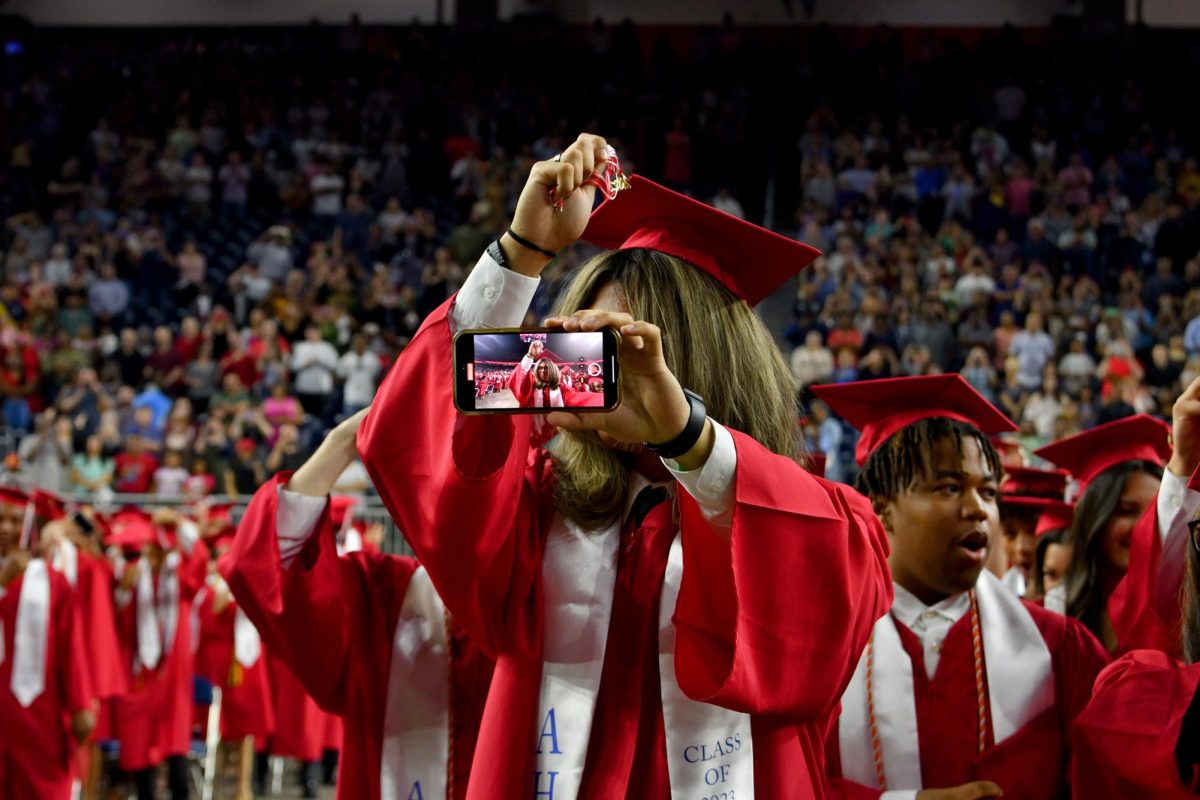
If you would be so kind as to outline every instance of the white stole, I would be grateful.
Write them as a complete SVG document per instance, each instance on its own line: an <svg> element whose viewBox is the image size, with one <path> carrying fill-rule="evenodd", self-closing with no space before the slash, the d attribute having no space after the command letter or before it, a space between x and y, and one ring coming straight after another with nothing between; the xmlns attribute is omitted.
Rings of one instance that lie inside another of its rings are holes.
<svg viewBox="0 0 1200 800"><path fill-rule="evenodd" d="M1044 609L1066 616L1067 599L1065 583L1061 583L1045 593L1043 600Z"/></svg>
<svg viewBox="0 0 1200 800"><path fill-rule="evenodd" d="M444 607L424 568L420 566L412 576L405 595L394 637L389 671L380 772L380 800L441 800L447 796L447 780L451 731L449 711L451 700L449 688L450 646Z"/></svg>
<svg viewBox="0 0 1200 800"><path fill-rule="evenodd" d="M538 736L535 742L535 797L552 797L556 800L575 800L580 791L602 670L611 614L621 530L619 522L602 531L586 531L556 513L547 537L543 559L544 659L537 724Z"/></svg>
<svg viewBox="0 0 1200 800"><path fill-rule="evenodd" d="M177 573L181 558L177 551L167 555L160 570L157 597L153 586L153 571L145 564L139 564L136 602L137 634L138 643L137 654L138 663L142 669L154 670L163 658L164 649L172 647L177 630L180 587Z"/></svg>
<svg viewBox="0 0 1200 800"><path fill-rule="evenodd" d="M750 715L691 700L681 691L675 677L674 658L676 631L672 620L683 576L683 550L681 534L677 534L669 554L660 603L659 634L659 668L668 771L672 800L692 800L697 797L726 796L754 800L753 748Z"/></svg>
<svg viewBox="0 0 1200 800"><path fill-rule="evenodd" d="M30 560L24 571L15 624L13 662L10 686L13 695L22 707L28 707L44 692L48 640L50 605L50 584L48 568L44 560L39 558ZM0 625L0 663L7 656L3 651L3 629ZM70 643L59 643L60 648Z"/></svg>
<svg viewBox="0 0 1200 800"><path fill-rule="evenodd" d="M77 586L78 568L78 551L75 545L69 539L62 537L53 551L52 565L55 570L62 573L72 587Z"/></svg>
<svg viewBox="0 0 1200 800"><path fill-rule="evenodd" d="M990 704L990 720L995 744L1001 744L1055 703L1052 657L1034 620L1022 603L986 569L975 583ZM873 706L883 758L883 770L889 790L922 790L914 690L911 659L903 648L893 615L888 613L875 624L873 632ZM842 773L848 779L873 788L880 788L874 766L866 692L866 655L864 651L843 698L838 730Z"/></svg>
<svg viewBox="0 0 1200 800"><path fill-rule="evenodd" d="M618 523L603 531L583 531L557 514L548 535L542 570L546 622L543 673L535 743L535 797L575 800L580 791L609 632L621 528ZM660 603L659 624L659 669L668 772L673 800L692 800L724 793L739 800L754 800L753 748L750 716L689 699L678 687L674 667L675 630L672 621L683 572L682 537L677 534L670 552Z"/></svg>

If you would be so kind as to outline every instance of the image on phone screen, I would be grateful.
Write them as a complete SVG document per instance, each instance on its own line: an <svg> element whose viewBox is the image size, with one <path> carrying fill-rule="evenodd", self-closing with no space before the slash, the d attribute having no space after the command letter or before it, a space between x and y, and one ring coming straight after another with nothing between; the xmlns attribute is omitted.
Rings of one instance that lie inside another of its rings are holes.
<svg viewBox="0 0 1200 800"><path fill-rule="evenodd" d="M456 344L456 356L460 366L457 400L459 407L469 411L514 412L561 409L584 410L602 410L615 406L616 390L612 369L615 347L612 331L582 332L541 331L507 331L503 332L471 332L466 338L460 337Z"/></svg>

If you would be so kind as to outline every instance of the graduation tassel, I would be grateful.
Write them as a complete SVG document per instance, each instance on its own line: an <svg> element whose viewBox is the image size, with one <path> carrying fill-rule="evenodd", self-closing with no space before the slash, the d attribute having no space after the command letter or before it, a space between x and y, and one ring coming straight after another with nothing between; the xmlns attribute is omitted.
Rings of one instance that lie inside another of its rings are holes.
<svg viewBox="0 0 1200 800"><path fill-rule="evenodd" d="M235 657L231 662L227 677L227 685L231 688L235 688L242 685L244 678L244 669L242 665Z"/></svg>

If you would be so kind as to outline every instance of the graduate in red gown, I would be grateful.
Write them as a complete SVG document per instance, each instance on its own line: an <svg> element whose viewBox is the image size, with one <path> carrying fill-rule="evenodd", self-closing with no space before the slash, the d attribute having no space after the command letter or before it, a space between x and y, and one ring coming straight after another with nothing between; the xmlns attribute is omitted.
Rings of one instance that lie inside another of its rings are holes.
<svg viewBox="0 0 1200 800"><path fill-rule="evenodd" d="M85 797L97 797L103 763L98 744L110 735L109 716L106 712L109 701L124 694L128 688L128 670L122 660L116 629L113 595L114 583L111 564L100 550L95 517L88 509L80 509L71 515L66 514L66 502L48 492L36 488L32 493L38 524L42 525L38 541L39 551L53 569L66 577L77 605L84 650L81 660L87 670L92 694L96 701L97 725L92 734L90 745L78 748L76 758Z"/></svg>
<svg viewBox="0 0 1200 800"><path fill-rule="evenodd" d="M1188 521L1200 506L1200 493L1187 488L1186 482L1200 456L1183 448L1171 449L1170 440L1185 441L1178 427L1187 424L1179 410L1200 399L1200 380L1194 381L1177 400L1172 428L1158 419L1140 415L1104 425L1039 449L1038 455L1070 471L1082 489L1071 531L1072 559L1064 589L1068 613L1084 622L1113 653L1139 648L1159 649L1178 656L1179 628L1178 594L1183 581Z"/></svg>
<svg viewBox="0 0 1200 800"><path fill-rule="evenodd" d="M896 591L893 609L877 623L842 702L841 715L829 739L829 767L843 796L857 798L1011 797L1026 800L1051 800L1065 793L1068 761L1067 727L1088 701L1092 682L1107 661L1107 653L1080 623L1015 597L985 566L991 530L997 518L1003 466L987 435L1012 429L1012 423L956 373L812 387L814 394L860 431L858 487L870 498L891 538L890 564Z"/></svg>
<svg viewBox="0 0 1200 800"><path fill-rule="evenodd" d="M584 134L554 162L537 163L520 199L512 229L536 251L507 233L488 249L459 293L431 315L387 377L359 433L359 449L374 484L455 617L497 661L468 790L470 800L608 798L812 798L824 791L823 739L870 627L890 602L884 533L860 494L811 475L797 463L796 388L772 338L751 307L817 256L815 251L637 177L613 198L604 139ZM623 406L610 413L551 412L545 419L561 431L547 449L537 446L526 416L459 416L452 402L451 343L455 330L519 325L552 252L582 236L608 251L581 268L548 324L570 331L620 329ZM594 177L601 177L608 200L592 214Z"/></svg>
<svg viewBox="0 0 1200 800"><path fill-rule="evenodd" d="M401 799L445 800L463 798L492 665L450 620L425 571L412 559L362 550L339 557L328 493L343 470L356 458L355 437L365 410L338 426L297 473L279 473L256 493L240 525L233 547L219 565L240 605L260 631L267 646L326 711L346 720L337 796L354 800ZM315 760L324 742L324 724L312 730ZM350 504L340 499L337 506L346 514ZM277 726L283 734L282 712Z"/></svg>
<svg viewBox="0 0 1200 800"><path fill-rule="evenodd" d="M1200 650L1200 512L1191 521L1186 551L1187 573L1182 602L1182 663L1159 650L1136 650L1115 661L1097 680L1092 701L1073 726L1074 759L1072 769L1075 798L1119 797L1182 800L1200 795ZM1175 452L1193 455L1200 446L1200 399L1186 395L1175 405ZM1200 466L1193 472L1187 489L1200 492Z"/></svg>
<svg viewBox="0 0 1200 800"><path fill-rule="evenodd" d="M509 380L508 385L521 407L531 408L572 407L595 405L603 405L603 394L574 389L571 378L564 378L564 369L543 355L545 348L543 341L535 340L530 343L529 351L514 368Z"/></svg>
<svg viewBox="0 0 1200 800"><path fill-rule="evenodd" d="M255 743L267 743L274 729L275 721L266 659L259 634L233 597L229 587L210 561L210 571L205 585L196 596L199 639L194 671L221 689L220 723L222 744L235 746L239 752L238 799L252 798L251 783ZM231 527L208 541L215 557L222 555L232 544L235 530Z"/></svg>
<svg viewBox="0 0 1200 800"><path fill-rule="evenodd" d="M110 544L121 550L120 576L116 595L118 632L124 663L131 666L129 693L113 702L114 731L121 744L120 767L134 774L139 800L154 798L155 769L164 761L168 764L168 781L174 796L186 797L188 783L186 757L190 745L193 714L193 682L194 666L191 603L207 576L208 551L195 524L167 512L156 520L138 509L125 509L112 518Z"/></svg>
<svg viewBox="0 0 1200 800"><path fill-rule="evenodd" d="M77 608L65 577L20 547L23 532L28 547L33 520L31 499L18 489L0 487L0 797L13 800L67 800L72 796L73 780L72 760L73 746L86 741L95 724L92 695L82 656L84 652Z"/></svg>
<svg viewBox="0 0 1200 800"><path fill-rule="evenodd" d="M1001 582L1019 597L1028 597L1028 583L1036 554L1038 532L1043 512L1062 503L1066 492L1069 475L1065 470L1045 470L1017 467L1005 467L1005 479L1001 486L1000 518L1003 531L1003 546L1008 568L1001 576Z"/></svg>

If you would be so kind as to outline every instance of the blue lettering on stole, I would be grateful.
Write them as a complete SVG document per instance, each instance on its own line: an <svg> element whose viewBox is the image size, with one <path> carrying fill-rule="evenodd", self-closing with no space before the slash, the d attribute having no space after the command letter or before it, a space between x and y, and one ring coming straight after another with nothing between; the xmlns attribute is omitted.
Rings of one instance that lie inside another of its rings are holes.
<svg viewBox="0 0 1200 800"><path fill-rule="evenodd" d="M537 754L543 754L542 743L548 736L551 740L551 754L561 755L562 753L558 746L555 708L551 707L543 724L539 738L539 745L537 750Z"/></svg>
<svg viewBox="0 0 1200 800"><path fill-rule="evenodd" d="M424 800L420 782L418 781L414 783L406 800Z"/></svg>
<svg viewBox="0 0 1200 800"><path fill-rule="evenodd" d="M535 774L535 789L534 798L546 798L546 800L553 800L554 796L554 790L556 777L558 773L555 771L551 771L544 773L538 770ZM549 776L548 788L543 789L542 775L545 774Z"/></svg>

